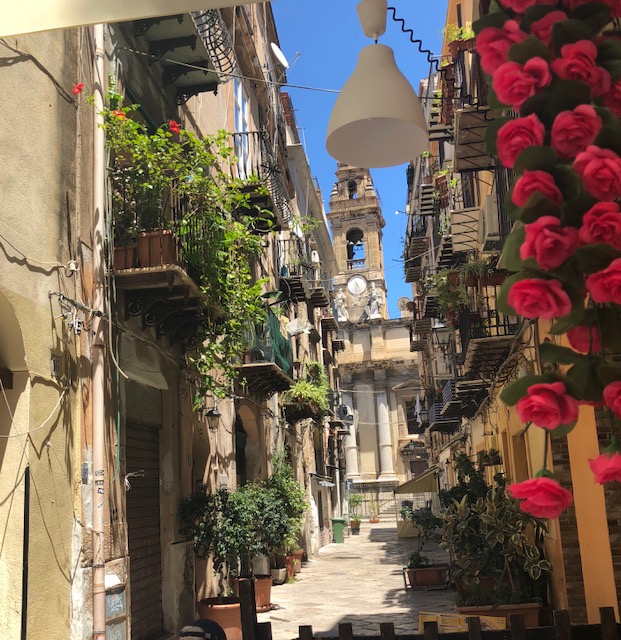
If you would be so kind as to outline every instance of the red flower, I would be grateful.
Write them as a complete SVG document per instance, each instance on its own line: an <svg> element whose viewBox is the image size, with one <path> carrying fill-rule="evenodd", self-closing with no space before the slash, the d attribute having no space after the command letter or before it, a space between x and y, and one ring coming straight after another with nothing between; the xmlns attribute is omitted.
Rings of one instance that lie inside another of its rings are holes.
<svg viewBox="0 0 621 640"><path fill-rule="evenodd" d="M544 16L544 17L532 23L530 29L531 34L532 34L544 42L549 48L551 44L551 37L553 25L557 22L567 19L567 14L562 11L552 11Z"/></svg>
<svg viewBox="0 0 621 640"><path fill-rule="evenodd" d="M508 493L514 498L522 500L520 507L523 511L537 517L555 519L572 504L572 496L570 492L560 486L558 482L551 478L543 476L508 486Z"/></svg>
<svg viewBox="0 0 621 640"><path fill-rule="evenodd" d="M580 325L569 330L566 335L572 348L583 353L596 352L601 352L601 344L599 331L596 325Z"/></svg>
<svg viewBox="0 0 621 640"><path fill-rule="evenodd" d="M524 65L514 62L508 62L499 66L493 77L493 88L501 102L512 107L517 110L525 101L551 82L552 78L548 64L545 60L539 57L532 57Z"/></svg>
<svg viewBox="0 0 621 640"><path fill-rule="evenodd" d="M527 395L518 401L516 407L517 414L523 422L531 422L538 426L552 431L559 426L571 424L577 420L579 411L578 401L565 393L566 389L564 382L555 382L553 383L543 383L531 385L527 391Z"/></svg>
<svg viewBox="0 0 621 640"><path fill-rule="evenodd" d="M621 252L621 214L618 203L614 202L604 202L595 204L584 216L581 227L579 231L579 238L582 243L587 244L608 244Z"/></svg>
<svg viewBox="0 0 621 640"><path fill-rule="evenodd" d="M609 91L604 97L604 103L617 117L621 117L621 80L617 80L612 83Z"/></svg>
<svg viewBox="0 0 621 640"><path fill-rule="evenodd" d="M603 453L595 459L589 459L589 464L594 475L597 483L602 484L614 481L621 482L621 454L618 450L611 453Z"/></svg>
<svg viewBox="0 0 621 640"><path fill-rule="evenodd" d="M556 4L556 0L501 0L500 4L505 7L511 9L517 13L522 14L530 7L537 5L551 5Z"/></svg>
<svg viewBox="0 0 621 640"><path fill-rule="evenodd" d="M621 196L621 159L614 151L591 145L577 156L572 166L583 180L586 191L594 197L604 201L611 201Z"/></svg>
<svg viewBox="0 0 621 640"><path fill-rule="evenodd" d="M83 83L79 83L75 85L74 86L72 90L73 95L77 95L82 93L84 88L84 84Z"/></svg>
<svg viewBox="0 0 621 640"><path fill-rule="evenodd" d="M490 27L484 28L478 35L476 41L476 48L481 58L481 67L485 73L493 75L499 66L508 61L508 52L513 44L523 41L528 35L521 30L518 23L512 19L505 22L502 28Z"/></svg>
<svg viewBox="0 0 621 640"><path fill-rule="evenodd" d="M618 0L599 0L604 4L610 7L611 13L612 18L621 17L621 2ZM563 4L570 10L573 10L583 5L593 2L593 0L563 0Z"/></svg>
<svg viewBox="0 0 621 640"><path fill-rule="evenodd" d="M557 280L547 280L535 278L530 278L515 282L508 293L508 303L518 314L529 319L541 318L550 319L567 315L571 310L572 304L568 295L563 289L561 283Z"/></svg>
<svg viewBox="0 0 621 640"><path fill-rule="evenodd" d="M563 197L553 178L549 173L539 170L525 170L523 174L516 182L512 195L512 199L513 203L520 207L525 206L531 197L536 193L540 193L555 203L560 204L563 202Z"/></svg>
<svg viewBox="0 0 621 640"><path fill-rule="evenodd" d="M551 135L551 146L560 156L572 158L584 150L592 143L602 126L602 121L591 105L581 104L572 111L564 111L557 115L552 126Z"/></svg>
<svg viewBox="0 0 621 640"><path fill-rule="evenodd" d="M520 255L523 260L534 256L543 270L550 270L559 266L576 251L579 243L577 229L570 227L562 227L559 219L553 216L543 216L534 222L525 226L526 238L520 249Z"/></svg>
<svg viewBox="0 0 621 640"><path fill-rule="evenodd" d="M604 388L603 393L604 402L617 416L621 417L621 381L616 381L609 384Z"/></svg>
<svg viewBox="0 0 621 640"><path fill-rule="evenodd" d="M589 276L586 281L586 287L590 293L594 302L601 303L610 303L621 304L621 258L617 258L604 270L595 273Z"/></svg>
<svg viewBox="0 0 621 640"><path fill-rule="evenodd" d="M563 79L580 81L590 86L592 96L600 96L605 94L610 90L611 80L609 72L596 64L597 48L595 44L588 40L582 40L575 43L564 45L561 49L561 57L552 62L552 69L559 77Z"/></svg>
<svg viewBox="0 0 621 640"><path fill-rule="evenodd" d="M178 134L180 133L180 124L175 121L171 119L168 124L169 124L169 128L171 132Z"/></svg>
<svg viewBox="0 0 621 640"><path fill-rule="evenodd" d="M119 119L126 119L126 114L121 110L114 110L112 113L113 116Z"/></svg>
<svg viewBox="0 0 621 640"><path fill-rule="evenodd" d="M509 168L513 168L515 162L523 150L530 146L535 146L542 145L545 137L545 128L534 113L529 116L512 120L503 125L498 131L497 138L498 155L504 167Z"/></svg>

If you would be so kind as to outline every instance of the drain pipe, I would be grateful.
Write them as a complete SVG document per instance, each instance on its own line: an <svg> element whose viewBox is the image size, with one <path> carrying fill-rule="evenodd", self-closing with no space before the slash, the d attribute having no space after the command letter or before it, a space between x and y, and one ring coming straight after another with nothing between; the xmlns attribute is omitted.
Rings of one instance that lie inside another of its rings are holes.
<svg viewBox="0 0 621 640"><path fill-rule="evenodd" d="M23 546L22 577L22 602L21 625L21 640L27 640L28 585L29 569L29 549L30 527L30 467L26 465L24 475L24 502L23 525Z"/></svg>
<svg viewBox="0 0 621 640"><path fill-rule="evenodd" d="M93 610L93 640L105 640L105 545L104 535L105 487L104 464L105 436L105 334L102 317L95 313L93 323L92 368L91 373L92 411L92 540L93 552L92 575ZM105 314L105 282L104 241L106 233L105 218L105 134L101 126L103 119L101 113L104 107L105 59L104 24L97 24L93 26L94 49L94 106L95 110L93 156L93 256L92 260L93 276L93 309Z"/></svg>

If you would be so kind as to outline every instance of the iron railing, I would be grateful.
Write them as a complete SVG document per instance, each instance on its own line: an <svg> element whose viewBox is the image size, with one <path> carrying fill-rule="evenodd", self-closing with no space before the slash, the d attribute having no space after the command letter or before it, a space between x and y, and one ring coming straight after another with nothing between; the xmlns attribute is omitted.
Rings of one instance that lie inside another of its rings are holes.
<svg viewBox="0 0 621 640"><path fill-rule="evenodd" d="M280 327L280 321L272 311L268 308L266 322L264 325L257 325L250 330L247 335L248 350L251 354L253 362L271 362L275 364L290 377L293 375L293 353L290 339L284 336Z"/></svg>

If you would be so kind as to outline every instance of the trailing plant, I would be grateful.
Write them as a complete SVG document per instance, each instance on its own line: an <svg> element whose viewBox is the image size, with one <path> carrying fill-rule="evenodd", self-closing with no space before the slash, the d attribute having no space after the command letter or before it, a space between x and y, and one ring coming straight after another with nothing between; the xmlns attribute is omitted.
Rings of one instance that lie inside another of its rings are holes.
<svg viewBox="0 0 621 640"><path fill-rule="evenodd" d="M327 413L329 409L329 380L324 367L320 362L312 361L306 365L306 374L305 379L298 379L285 394L286 401L292 403L309 404L316 408L318 413L323 414Z"/></svg>
<svg viewBox="0 0 621 640"><path fill-rule="evenodd" d="M441 316L445 318L454 317L462 306L467 306L469 302L468 292L462 282L453 283L448 279L449 270L442 270L434 274L428 275L424 283L424 289L426 293L434 293L438 300L438 311Z"/></svg>
<svg viewBox="0 0 621 640"><path fill-rule="evenodd" d="M107 106L103 112L106 143L111 155L109 172L112 194L112 216L115 235L118 242L126 243L141 230L168 228L175 232L180 242L182 257L202 291L202 305L197 317L197 351L188 358L196 390L195 407L200 406L207 391L223 395L238 375L237 364L246 346L245 330L249 325L265 321L265 308L260 296L264 281L253 281L252 265L261 252L261 238L255 233L257 222L271 225L271 213L252 210L249 194L242 189L246 184L256 184L256 177L243 181L232 178L230 168L236 161L230 142L230 134L224 131L199 138L172 120L151 132L139 119L139 104L124 105L113 84L108 93Z"/></svg>
<svg viewBox="0 0 621 640"><path fill-rule="evenodd" d="M503 251L503 265L516 273L504 282L498 298L497 310L508 315L552 322L548 332L554 336L567 336L565 345L546 342L538 346L543 365L536 375L524 376L506 387L500 397L527 424L545 429L544 461L535 478L509 486L510 493L521 500L523 510L540 517L557 518L572 502L572 494L555 480L547 465L549 439L564 437L577 425L580 403L606 405L613 429L610 445L591 465L598 484L621 479L621 453L617 434L621 412L621 367L616 356L621 353L621 215L618 202L621 197L621 121L621 44L618 38L619 9L616 3L552 1L543 6L533 0L505 0L474 24L481 67L488 76L490 109L504 110L506 114L487 127L487 149L518 176L507 203L507 214L519 222L507 239Z"/></svg>
<svg viewBox="0 0 621 640"><path fill-rule="evenodd" d="M442 31L442 33L446 38L447 42L451 42L463 40L468 40L474 38L475 34L470 23L466 23L466 25L461 27L453 23L451 23L446 25Z"/></svg>

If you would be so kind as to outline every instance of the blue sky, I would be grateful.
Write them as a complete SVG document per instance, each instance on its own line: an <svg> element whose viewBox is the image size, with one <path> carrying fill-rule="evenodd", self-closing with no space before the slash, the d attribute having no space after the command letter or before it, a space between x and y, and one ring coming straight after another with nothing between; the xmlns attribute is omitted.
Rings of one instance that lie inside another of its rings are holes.
<svg viewBox="0 0 621 640"><path fill-rule="evenodd" d="M301 54L286 74L289 83L340 90L355 67L359 51L371 42L363 33L356 12L357 0L272 0L282 51L291 62L298 50ZM411 297L411 286L405 283L400 257L407 219L405 214L394 215L396 210L404 210L406 194L405 164L397 167L371 170L375 186L381 198L383 215L386 221L383 243L390 317L399 317L396 300L403 296ZM301 137L305 143L312 170L317 177L322 190L326 212L330 193L335 179L336 162L325 150L325 133L336 95L287 87L292 100ZM389 0L389 4L423 42L424 47L438 54L441 44L441 30L444 24L447 4L445 0ZM429 63L388 12L386 33L379 41L394 49L398 66L417 91L419 80L429 75Z"/></svg>

